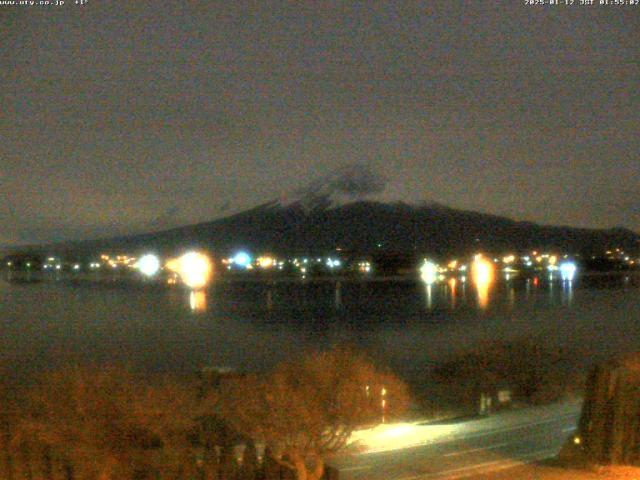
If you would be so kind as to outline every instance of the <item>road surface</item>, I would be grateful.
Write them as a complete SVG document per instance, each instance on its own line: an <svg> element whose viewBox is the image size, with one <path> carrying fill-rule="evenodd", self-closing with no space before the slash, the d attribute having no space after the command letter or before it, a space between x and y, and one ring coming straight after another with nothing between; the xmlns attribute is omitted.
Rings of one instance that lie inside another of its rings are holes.
<svg viewBox="0 0 640 480"><path fill-rule="evenodd" d="M565 441L574 433L580 409L580 402L570 402L511 411L484 418L446 423L384 425L374 429L357 433L355 443L358 453L337 459L331 464L340 469L340 480L455 480L500 471L555 456Z"/></svg>

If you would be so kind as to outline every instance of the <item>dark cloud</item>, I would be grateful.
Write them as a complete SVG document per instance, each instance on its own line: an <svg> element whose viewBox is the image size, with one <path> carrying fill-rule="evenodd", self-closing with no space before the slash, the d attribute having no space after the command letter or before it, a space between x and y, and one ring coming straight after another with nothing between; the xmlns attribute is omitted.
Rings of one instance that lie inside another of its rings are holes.
<svg viewBox="0 0 640 480"><path fill-rule="evenodd" d="M331 179L329 184L332 190L336 193L351 196L363 196L381 193L385 190L388 180L370 166L366 164L354 164L345 167L337 171Z"/></svg>

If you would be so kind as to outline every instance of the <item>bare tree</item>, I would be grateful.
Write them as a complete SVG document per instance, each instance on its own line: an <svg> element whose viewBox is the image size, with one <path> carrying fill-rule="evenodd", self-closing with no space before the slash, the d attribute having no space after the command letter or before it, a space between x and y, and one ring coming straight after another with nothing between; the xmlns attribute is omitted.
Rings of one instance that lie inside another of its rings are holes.
<svg viewBox="0 0 640 480"><path fill-rule="evenodd" d="M69 367L58 371L47 373L24 393L24 399L12 440L13 449L21 454L25 470L36 478L95 478L100 480L142 478L154 471L157 477L178 478L193 469L196 461L187 437L194 427L194 419L197 414L197 401L192 393L196 389L167 379L153 386L142 378L122 369L108 368L94 369L75 367Z"/></svg>
<svg viewBox="0 0 640 480"><path fill-rule="evenodd" d="M254 439L264 441L279 463L295 471L298 480L317 480L322 476L327 458L345 447L354 430L379 423L404 411L408 405L408 393L405 384L393 375L379 370L362 355L345 348L335 348L328 351L312 353L297 361L284 362L265 376L251 375L226 381L221 386L218 406L223 417L239 432Z"/></svg>

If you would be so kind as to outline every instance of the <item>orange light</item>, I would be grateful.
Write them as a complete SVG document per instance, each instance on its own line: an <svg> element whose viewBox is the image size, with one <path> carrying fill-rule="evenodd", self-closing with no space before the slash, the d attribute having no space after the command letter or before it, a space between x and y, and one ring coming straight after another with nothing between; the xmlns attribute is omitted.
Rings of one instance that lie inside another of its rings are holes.
<svg viewBox="0 0 640 480"><path fill-rule="evenodd" d="M205 287L209 282L212 272L212 263L207 255L197 252L190 252L185 254L177 259L173 259L166 263L166 268L179 275L184 284L193 289L200 289Z"/></svg>
<svg viewBox="0 0 640 480"><path fill-rule="evenodd" d="M274 266L276 262L277 261L273 258L268 256L262 256L257 259L257 262L258 266L264 269L268 269Z"/></svg>
<svg viewBox="0 0 640 480"><path fill-rule="evenodd" d="M205 291L201 290L196 291L191 291L189 301L191 310L195 312L201 312L206 311L207 307L207 300Z"/></svg>
<svg viewBox="0 0 640 480"><path fill-rule="evenodd" d="M475 255L472 267L472 275L476 288L478 296L478 303L481 308L485 308L488 306L489 298L489 289L494 280L494 272L495 268L492 262L488 260L481 255Z"/></svg>

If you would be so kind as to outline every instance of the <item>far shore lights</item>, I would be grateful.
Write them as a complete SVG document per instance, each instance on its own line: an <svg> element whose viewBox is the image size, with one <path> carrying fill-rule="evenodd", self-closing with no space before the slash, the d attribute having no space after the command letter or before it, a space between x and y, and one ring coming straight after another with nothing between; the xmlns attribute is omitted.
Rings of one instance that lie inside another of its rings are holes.
<svg viewBox="0 0 640 480"><path fill-rule="evenodd" d="M438 265L430 261L425 259L420 269L421 275L421 279L428 285L435 283L437 279L438 271Z"/></svg>
<svg viewBox="0 0 640 480"><path fill-rule="evenodd" d="M148 254L141 257L136 264L137 269L146 276L151 277L157 274L160 269L160 260L156 255L152 254Z"/></svg>
<svg viewBox="0 0 640 480"><path fill-rule="evenodd" d="M202 253L193 251L187 253L176 259L171 260L167 263L166 268L178 274L183 283L190 288L195 290L203 288L208 284L212 273L212 264L208 256Z"/></svg>

